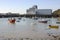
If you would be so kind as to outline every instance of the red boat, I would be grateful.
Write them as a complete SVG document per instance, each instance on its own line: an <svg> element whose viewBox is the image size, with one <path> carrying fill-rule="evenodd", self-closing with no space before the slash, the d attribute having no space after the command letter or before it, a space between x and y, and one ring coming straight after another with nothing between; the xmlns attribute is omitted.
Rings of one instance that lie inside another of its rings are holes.
<svg viewBox="0 0 60 40"><path fill-rule="evenodd" d="M15 23L16 20L14 19L9 19L7 20L11 23Z"/></svg>

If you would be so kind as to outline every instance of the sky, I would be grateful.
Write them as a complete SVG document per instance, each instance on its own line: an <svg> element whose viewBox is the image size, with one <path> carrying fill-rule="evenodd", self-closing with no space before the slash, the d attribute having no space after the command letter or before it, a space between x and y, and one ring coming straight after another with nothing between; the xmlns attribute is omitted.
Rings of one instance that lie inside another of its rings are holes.
<svg viewBox="0 0 60 40"><path fill-rule="evenodd" d="M18 13L23 14L27 12L25 11L34 5L37 5L39 9L52 9L53 11L59 9L60 9L60 0L0 0L0 13L8 13L6 12Z"/></svg>

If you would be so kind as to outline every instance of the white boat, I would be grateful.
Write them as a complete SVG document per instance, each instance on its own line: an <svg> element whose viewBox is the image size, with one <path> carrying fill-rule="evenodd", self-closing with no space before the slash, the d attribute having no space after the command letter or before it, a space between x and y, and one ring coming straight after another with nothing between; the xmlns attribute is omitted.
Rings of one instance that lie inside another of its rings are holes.
<svg viewBox="0 0 60 40"><path fill-rule="evenodd" d="M45 19L41 19L37 21L40 23L47 23L49 21Z"/></svg>

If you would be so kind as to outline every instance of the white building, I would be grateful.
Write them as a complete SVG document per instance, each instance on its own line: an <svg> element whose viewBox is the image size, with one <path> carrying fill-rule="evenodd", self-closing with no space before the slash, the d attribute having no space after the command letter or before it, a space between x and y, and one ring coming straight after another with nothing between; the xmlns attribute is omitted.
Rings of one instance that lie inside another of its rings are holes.
<svg viewBox="0 0 60 40"><path fill-rule="evenodd" d="M37 6L35 4L34 6L28 9L27 10L27 14L36 14Z"/></svg>
<svg viewBox="0 0 60 40"><path fill-rule="evenodd" d="M50 9L38 9L36 5L32 6L34 7L28 9L27 12L27 14L35 14L46 15L51 15L52 14L52 10Z"/></svg>
<svg viewBox="0 0 60 40"><path fill-rule="evenodd" d="M52 14L52 10L50 9L38 9L36 12L36 14L45 15L51 15Z"/></svg>

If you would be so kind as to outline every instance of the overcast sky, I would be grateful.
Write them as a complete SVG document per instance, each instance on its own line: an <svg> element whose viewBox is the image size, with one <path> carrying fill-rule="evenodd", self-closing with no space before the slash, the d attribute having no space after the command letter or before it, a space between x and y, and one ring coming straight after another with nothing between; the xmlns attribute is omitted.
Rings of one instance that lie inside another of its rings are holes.
<svg viewBox="0 0 60 40"><path fill-rule="evenodd" d="M17 13L15 12L17 12L21 14L26 13L26 9L28 9L34 5L37 5L39 9L52 9L53 10L60 9L60 0L0 0L0 13L13 12Z"/></svg>

